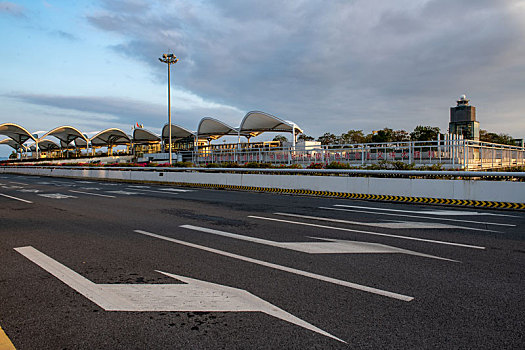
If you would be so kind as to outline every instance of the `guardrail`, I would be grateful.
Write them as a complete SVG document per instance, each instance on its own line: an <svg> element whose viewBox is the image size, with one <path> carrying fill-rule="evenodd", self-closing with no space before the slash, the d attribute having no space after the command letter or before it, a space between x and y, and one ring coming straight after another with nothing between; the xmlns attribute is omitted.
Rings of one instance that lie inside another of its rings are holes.
<svg viewBox="0 0 525 350"><path fill-rule="evenodd" d="M196 164L236 162L234 163L242 163L250 162L278 164L297 164L304 166L314 163L323 163L338 162L355 166L363 166L385 162L398 162L420 166L439 164L445 168L457 168L466 170L475 169L489 169L505 167L521 166L525 165L525 148L477 141L458 139L426 141L416 141L358 144L331 145L298 147L294 149L290 147L263 149L223 149L203 148L196 152L190 152L192 161Z"/></svg>
<svg viewBox="0 0 525 350"><path fill-rule="evenodd" d="M488 178L525 179L525 172L472 171L452 171L446 170L440 171L418 170L377 170L355 169L305 169L283 168L220 168L186 167L137 167L99 166L45 166L4 166L0 167L4 169L18 169L23 168L46 169L75 170L99 170L136 171L171 172L225 173L287 174L314 175L334 175L345 176L356 175L373 177L378 176L382 177L386 176L397 177L442 177L446 178L450 177L473 178Z"/></svg>

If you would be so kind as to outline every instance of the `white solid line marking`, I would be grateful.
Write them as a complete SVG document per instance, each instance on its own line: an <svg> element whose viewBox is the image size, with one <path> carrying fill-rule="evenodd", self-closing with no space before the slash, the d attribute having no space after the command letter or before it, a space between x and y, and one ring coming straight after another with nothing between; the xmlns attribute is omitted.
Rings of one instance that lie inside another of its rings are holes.
<svg viewBox="0 0 525 350"><path fill-rule="evenodd" d="M452 225L437 223L416 222L406 221L397 221L382 223L360 222L329 218L287 213L276 212L274 215L288 216L308 219L315 220L350 224L385 228L398 229L413 229L411 228L420 229L460 229L500 233L497 231L482 229L466 227Z"/></svg>
<svg viewBox="0 0 525 350"><path fill-rule="evenodd" d="M172 242L183 245L202 250L221 255L240 260L264 266L291 273L319 280L355 289L391 298L408 302L415 298L408 296L383 290L358 284L345 281L317 274L304 271L251 258L204 246L199 245L192 243L175 239L141 230L134 230L134 232Z"/></svg>
<svg viewBox="0 0 525 350"><path fill-rule="evenodd" d="M15 197L0 193L0 196L2 196L12 199L20 201L27 203L31 203L32 204L33 202L23 199Z"/></svg>
<svg viewBox="0 0 525 350"><path fill-rule="evenodd" d="M160 190L164 191L181 192L193 192L194 190L181 189L171 188L163 188Z"/></svg>
<svg viewBox="0 0 525 350"><path fill-rule="evenodd" d="M71 192L83 194L95 196L105 197L110 198L116 198L116 196L100 194L93 193L81 191L73 190L68 190Z"/></svg>
<svg viewBox="0 0 525 350"><path fill-rule="evenodd" d="M142 189L136 188L132 188L132 190L139 191L143 191L147 192L158 193L172 195L177 195L180 193L173 193L161 191L154 190ZM128 189L130 189L129 187Z"/></svg>
<svg viewBox="0 0 525 350"><path fill-rule="evenodd" d="M433 243L456 246L460 247L478 249L484 250L486 248L484 247L457 243L444 241L426 239L414 237L397 235L366 231L344 228L322 225L300 222L271 218L255 216L249 216L247 217L258 219L280 222L322 228L351 232L373 235L389 237L411 240Z"/></svg>
<svg viewBox="0 0 525 350"><path fill-rule="evenodd" d="M370 211L359 210L349 209L343 209L323 207L318 207L321 209L336 210L353 212L357 212L371 214L379 215L394 216L398 217L401 216L406 217L428 219L433 220L437 220L448 221L470 223L481 224L503 226L514 227L517 225L499 223L485 222L466 220L454 219L438 217L434 217L411 215L403 214L395 213L397 214L391 213L385 213L381 212L381 213ZM352 207L345 205L333 205L339 207Z"/></svg>
<svg viewBox="0 0 525 350"><path fill-rule="evenodd" d="M311 237L309 238L320 240L323 242L280 242L268 240L247 236L201 227L190 225L181 225L180 227L221 236L275 247L297 251L310 254L393 254L397 253L455 262L459 261L407 250L383 244L366 242L343 240Z"/></svg>
<svg viewBox="0 0 525 350"><path fill-rule="evenodd" d="M209 312L262 312L274 317L342 342L346 342L254 295L244 290L156 270L157 272L184 282L183 284L96 284L69 268L34 248L30 246L15 248L13 249L31 261L102 308L107 311L129 311L133 312L164 311Z"/></svg>

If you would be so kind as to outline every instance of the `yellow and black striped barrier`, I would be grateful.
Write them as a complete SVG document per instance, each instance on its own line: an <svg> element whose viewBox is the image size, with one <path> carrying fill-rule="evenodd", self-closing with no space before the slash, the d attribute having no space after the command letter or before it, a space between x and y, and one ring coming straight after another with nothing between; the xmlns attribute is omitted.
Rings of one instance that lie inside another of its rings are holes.
<svg viewBox="0 0 525 350"><path fill-rule="evenodd" d="M208 188L245 191L268 192L286 194L294 194L312 196L328 197L370 200L394 202L445 205L471 207L477 207L501 209L521 210L525 210L525 203L498 202L492 201L460 200L454 199L419 197L396 196L390 195L378 195L354 193L323 191L308 190L288 189L230 185L212 184L188 183L177 182L171 184L179 186L199 187Z"/></svg>

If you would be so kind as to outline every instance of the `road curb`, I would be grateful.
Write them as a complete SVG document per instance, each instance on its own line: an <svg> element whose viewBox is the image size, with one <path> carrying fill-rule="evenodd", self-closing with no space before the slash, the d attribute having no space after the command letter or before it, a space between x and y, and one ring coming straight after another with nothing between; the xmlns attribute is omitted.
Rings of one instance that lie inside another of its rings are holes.
<svg viewBox="0 0 525 350"><path fill-rule="evenodd" d="M248 191L277 193L324 197L357 199L377 201L396 202L441 205L467 207L474 207L498 209L517 210L525 210L525 203L466 200L439 198L421 197L414 197L387 195L379 195L355 193L335 192L326 191L306 190L275 188L271 188L248 186L225 185L217 184L207 184L193 183L178 182L170 184L178 186L198 187L229 190Z"/></svg>

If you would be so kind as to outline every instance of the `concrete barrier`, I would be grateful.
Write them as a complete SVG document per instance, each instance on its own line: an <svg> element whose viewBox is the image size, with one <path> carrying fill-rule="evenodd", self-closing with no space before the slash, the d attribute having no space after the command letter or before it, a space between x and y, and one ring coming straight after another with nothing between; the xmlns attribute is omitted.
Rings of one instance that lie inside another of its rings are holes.
<svg viewBox="0 0 525 350"><path fill-rule="evenodd" d="M388 197L392 196L414 198L439 198L451 200L503 202L510 203L525 203L525 183L512 181L456 180L426 179L398 178L353 177L349 176L325 176L275 175L235 173L174 172L158 169L154 171L121 170L98 168L65 169L53 168L0 167L0 173L8 173L45 176L137 182L167 183L238 189L249 189L270 190L274 192L283 192L313 194L328 192Z"/></svg>

